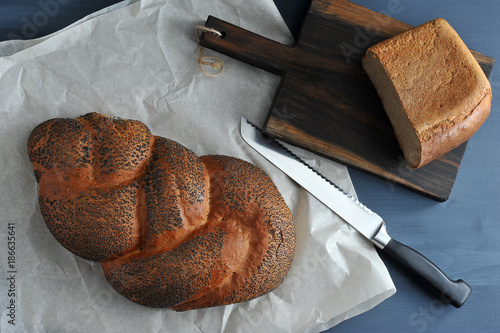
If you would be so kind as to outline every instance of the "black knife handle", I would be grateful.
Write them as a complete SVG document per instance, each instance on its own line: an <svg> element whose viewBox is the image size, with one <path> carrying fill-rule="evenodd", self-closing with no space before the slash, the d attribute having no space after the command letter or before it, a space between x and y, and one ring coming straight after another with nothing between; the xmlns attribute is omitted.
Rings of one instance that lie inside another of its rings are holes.
<svg viewBox="0 0 500 333"><path fill-rule="evenodd" d="M434 264L420 253L409 247L393 239L392 238L382 250L408 269L430 284L441 296L441 300L454 306L460 308L464 304L471 292L471 288L467 283L460 279L455 281L451 280Z"/></svg>

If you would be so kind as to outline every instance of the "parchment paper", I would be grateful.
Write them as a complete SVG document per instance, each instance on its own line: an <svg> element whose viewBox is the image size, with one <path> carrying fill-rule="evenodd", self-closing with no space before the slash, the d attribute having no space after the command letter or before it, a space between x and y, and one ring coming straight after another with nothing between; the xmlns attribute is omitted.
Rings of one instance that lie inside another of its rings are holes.
<svg viewBox="0 0 500 333"><path fill-rule="evenodd" d="M195 32L195 25L202 25L210 14L282 43L291 44L292 38L272 0L236 1L145 0L140 2L128 1L80 21L46 38L21 43L7 42L0 44L0 83L0 147L1 161L0 223L1 318L0 331L67 332L318 332L371 308L396 292L391 278L372 245L333 213L249 147L239 136L239 121L242 114L257 124L262 125L279 82L278 77L209 50L204 53L222 58L225 65L224 73L215 79L204 76L197 67L198 47ZM241 304L177 313L168 309L156 309L140 306L119 295L106 282L99 264L76 257L57 243L44 224L37 201L37 186L26 150L27 139L32 129L41 122L54 117L76 117L92 111L142 121L157 135L176 140L198 154L224 154L238 157L256 164L271 176L291 209L295 220L297 244L295 257L289 274L282 285L266 296ZM346 168L301 149L294 149L297 154L350 193L355 193ZM8 223L15 229L15 252L14 267L8 265L6 240L9 235ZM15 326L9 323L11 310L6 305L15 303ZM5 277L14 274L14 283ZM8 292L13 286L15 297Z"/></svg>

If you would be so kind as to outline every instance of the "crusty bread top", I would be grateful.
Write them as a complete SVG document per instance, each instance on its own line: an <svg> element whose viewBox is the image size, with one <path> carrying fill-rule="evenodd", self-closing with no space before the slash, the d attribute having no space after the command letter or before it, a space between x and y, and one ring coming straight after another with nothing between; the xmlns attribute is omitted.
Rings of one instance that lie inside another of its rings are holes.
<svg viewBox="0 0 500 333"><path fill-rule="evenodd" d="M400 98L401 103L418 135L421 141L426 141L436 134L444 131L466 118L491 92L489 81L468 48L451 26L443 19L439 18L424 24L371 47L367 52L367 56L377 57L384 66Z"/></svg>
<svg viewBox="0 0 500 333"><path fill-rule="evenodd" d="M140 122L110 117L94 113L90 113L76 119L51 119L40 124L32 132L28 141L28 152L39 186L39 198L40 208L49 229L57 240L65 247L77 255L90 260L99 261L120 253L130 252L140 248L142 228L137 221L140 217L135 207L138 202L137 197L142 197L141 178L145 173L154 137L146 126Z"/></svg>
<svg viewBox="0 0 500 333"><path fill-rule="evenodd" d="M246 301L271 291L282 282L288 271L294 254L295 238L293 220L290 210L270 177L254 165L233 157L210 155L201 157L175 141L153 135L145 125L137 121L109 117L95 113L90 113L76 119L51 119L35 127L28 141L28 151L39 186L40 209L47 226L54 236L64 247L83 258L101 262L107 281L124 296L140 304L155 307L170 307L179 311Z"/></svg>

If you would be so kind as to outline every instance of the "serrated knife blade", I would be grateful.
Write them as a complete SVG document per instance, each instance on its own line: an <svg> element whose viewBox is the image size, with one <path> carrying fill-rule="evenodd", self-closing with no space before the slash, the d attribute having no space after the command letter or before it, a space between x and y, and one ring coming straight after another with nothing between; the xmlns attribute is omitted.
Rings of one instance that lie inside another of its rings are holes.
<svg viewBox="0 0 500 333"><path fill-rule="evenodd" d="M391 238L387 232L384 220L379 216L311 167L274 139L263 134L259 128L242 116L241 121L241 136L249 145L329 208L373 243L382 251L388 254L427 283L432 289L440 294L441 300L458 308L464 304L471 292L471 287L462 280L451 280L432 262L415 250Z"/></svg>

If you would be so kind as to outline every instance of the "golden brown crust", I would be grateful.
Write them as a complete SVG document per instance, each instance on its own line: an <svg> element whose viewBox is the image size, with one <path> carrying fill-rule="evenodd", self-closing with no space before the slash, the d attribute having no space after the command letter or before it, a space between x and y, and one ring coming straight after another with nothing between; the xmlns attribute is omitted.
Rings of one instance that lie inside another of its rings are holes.
<svg viewBox="0 0 500 333"><path fill-rule="evenodd" d="M272 180L258 168L247 162L232 157L211 155L201 157L209 172L211 205L209 220L217 225L225 234L220 262L212 275L212 283L208 284L193 297L174 307L178 312L202 307L216 306L246 301L265 294L276 288L285 278L293 258L295 238L291 213Z"/></svg>
<svg viewBox="0 0 500 333"><path fill-rule="evenodd" d="M108 117L93 113L74 119L52 119L38 126L29 137L28 150L39 184L39 196L40 206L47 225L54 236L64 247L84 258L101 262L107 281L122 295L140 304L153 307L170 307L179 311L246 301L271 291L281 283L289 269L294 251L294 227L291 213L271 179L256 167L239 159L223 156L205 156L200 159L195 154L176 142L160 137L154 137L142 123Z"/></svg>
<svg viewBox="0 0 500 333"><path fill-rule="evenodd" d="M422 150L420 164L415 167L419 167L424 165L445 154L470 139L480 126L482 125L489 115L491 107L491 103L492 95L490 90L472 111L462 117L458 117L452 122L448 122L441 129L433 131L432 135L426 134L426 136L421 142ZM460 138L459 140L455 138Z"/></svg>
<svg viewBox="0 0 500 333"><path fill-rule="evenodd" d="M169 251L161 251L152 255L146 252L141 252L136 255L122 259L103 263L103 268L106 279L116 291L131 300L139 304L151 307L172 307L194 295L211 281L211 273L217 270L220 261L221 251L224 241L224 233L218 228L192 237Z"/></svg>
<svg viewBox="0 0 500 333"><path fill-rule="evenodd" d="M143 249L147 251L152 251L156 248L167 250L178 245L195 230L207 223L207 216L209 207L208 196L208 177L207 172L203 164L196 154L174 141L160 137L156 137L153 148L145 179L145 200L146 228Z"/></svg>
<svg viewBox="0 0 500 333"><path fill-rule="evenodd" d="M443 19L436 19L375 45L368 49L363 65L379 94L394 127L406 127L398 115L402 112L415 132L421 146L419 160L406 150L410 150L407 140L397 133L399 143L411 167L420 167L450 151L471 137L482 124L479 119L485 120L490 111L486 107L486 99L491 98L491 89L488 79L467 47L450 25ZM388 77L392 85L381 84L382 76ZM383 70L377 69L376 61L383 66ZM419 144L411 144L413 150Z"/></svg>
<svg viewBox="0 0 500 333"><path fill-rule="evenodd" d="M59 242L70 251L86 259L97 261L103 260L109 256L138 248L141 236L140 211L135 210L142 192L142 180L150 154L153 137L146 126L139 122L108 117L91 113L76 119L55 119L44 122L33 130L28 141L28 151L39 185L39 201L42 214L48 227Z"/></svg>

